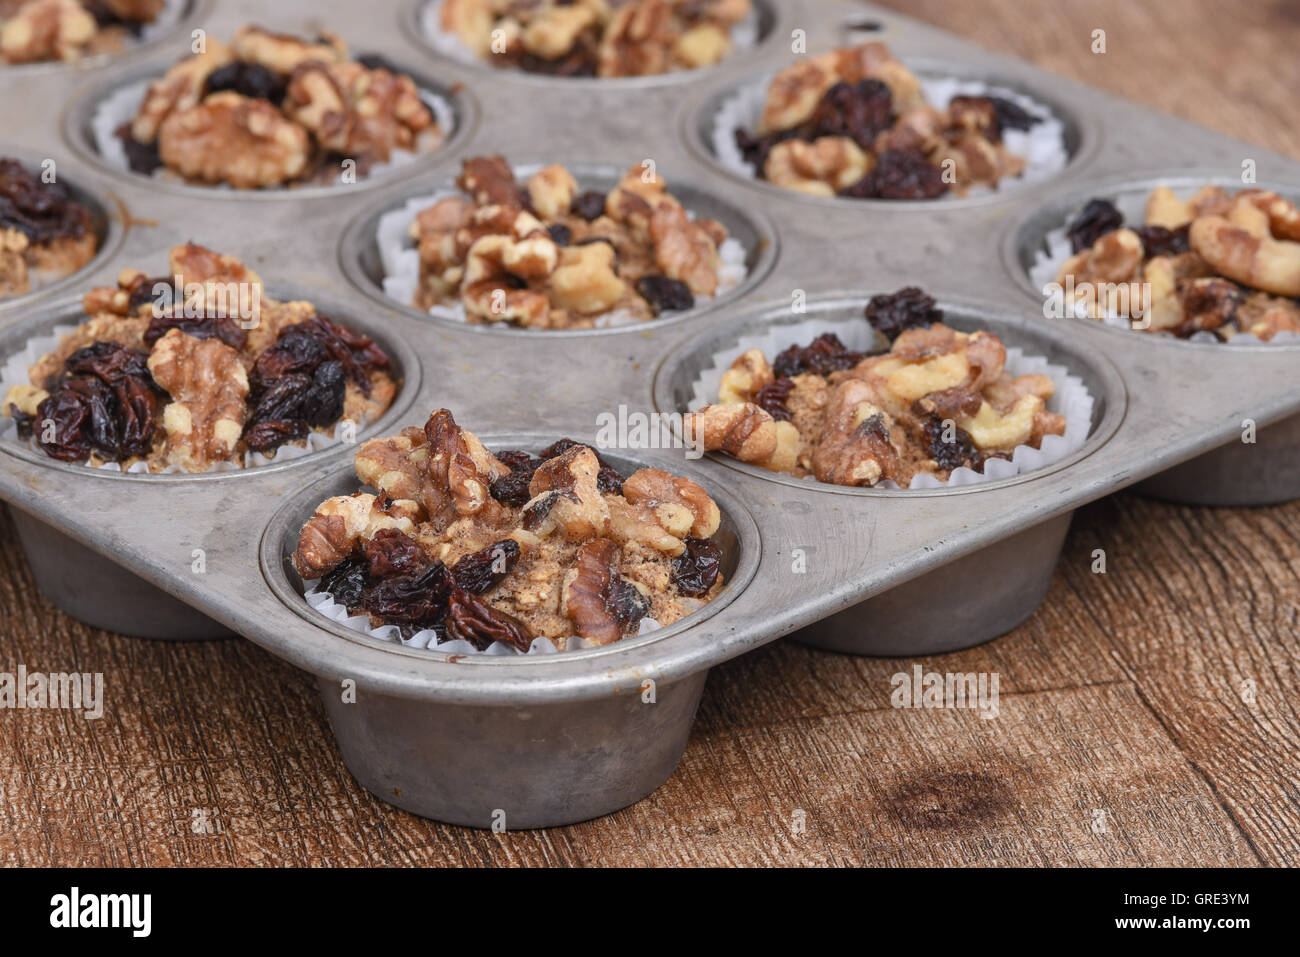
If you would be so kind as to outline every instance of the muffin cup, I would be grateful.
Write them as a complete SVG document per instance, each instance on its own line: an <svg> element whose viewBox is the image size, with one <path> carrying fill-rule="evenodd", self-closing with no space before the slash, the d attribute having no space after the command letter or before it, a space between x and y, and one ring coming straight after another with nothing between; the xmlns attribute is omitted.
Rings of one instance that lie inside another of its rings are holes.
<svg viewBox="0 0 1300 957"><path fill-rule="evenodd" d="M1233 441L1134 486L1140 494L1181 504L1211 506L1262 506L1300 499L1300 416L1292 416L1258 430L1255 444ZM1158 185L1167 185L1182 197L1210 183L1230 189L1246 188L1239 178L1226 177L1219 171L1174 170L1165 175L1103 180L1076 189L1024 215L1008 233L1002 250L1004 263L1013 280L1037 299L1044 295L1043 283L1054 280L1057 269L1068 253L1063 232L1070 218L1091 198L1108 198L1118 206L1129 224L1140 220L1147 194ZM1094 324L1145 348L1161 351L1150 360L1187 365L1188 358L1205 358L1216 350L1232 358L1280 350L1300 350L1300 335L1284 334L1267 343L1245 333L1225 343L1208 334L1186 339L1131 330L1126 320L1100 320L1072 316L1068 321ZM1300 198L1300 188L1276 183L1250 184L1275 191L1294 201Z"/></svg>
<svg viewBox="0 0 1300 957"><path fill-rule="evenodd" d="M653 670L635 674L635 681L654 680L654 702L646 702L643 691L527 700L509 696L471 704L401 696L356 688L355 701L345 701L340 682L350 678L345 666L316 674L345 763L359 782L381 800L417 814L448 823L477 827L535 828L574 823L619 810L643 798L667 779L680 760L707 675L707 668L664 680ZM413 648L367 635L325 618L305 603L302 582L290 563L301 527L324 498L356 491L361 485L349 469L314 482L282 507L264 533L260 550L263 575L281 602L317 628L306 630L305 643L338 642L339 657L356 644L390 653L394 672L447 663L464 669L463 682L491 682L498 667L527 667L540 687L560 670L573 667L615 675L626 652L686 633L702 643L711 640L710 618L740 596L757 570L761 546L758 531L746 508L715 481L672 463L601 449L602 456L624 472L655 464L702 482L723 514L717 538L723 549L725 585L718 596L691 615L670 626L606 646L554 654L468 656ZM480 434L488 449L540 449L554 440L555 435Z"/></svg>
<svg viewBox="0 0 1300 957"><path fill-rule="evenodd" d="M780 186L760 177L754 167L746 162L733 141L736 127L754 131L765 101L768 86L777 70L751 76L736 84L712 92L686 115L685 137L694 152L732 178L797 201L844 208L932 209L1000 202L1010 194L1054 179L1092 150L1097 138L1090 121L1077 116L1058 102L1026 90L1021 82L954 68L950 63L905 57L903 63L916 73L928 101L940 108L956 95L998 95L1010 99L1044 120L1029 131L1009 131L1006 140L1010 149L1031 160L1024 174L1004 179L997 188L974 187L964 196L945 194L932 200L899 200L812 196Z"/></svg>
<svg viewBox="0 0 1300 957"><path fill-rule="evenodd" d="M419 189L409 189L405 196L361 214L347 227L340 242L339 257L344 273L359 290L386 306L424 320L432 320L478 333L555 337L614 333L654 328L698 317L747 293L764 279L777 258L778 246L775 229L757 209L741 207L690 181L679 181L670 170L664 173L668 191L677 197L690 215L721 221L741 250L732 268L744 270L733 285L688 310L645 321L608 322L593 329L529 329L506 323L470 323L453 307L440 306L425 312L411 304L418 283L419 255L406 239L405 228L413 221L417 212L441 198L461 194L451 178ZM580 190L611 190L633 162L623 167L555 159L567 167L578 181ZM533 162L514 165L517 177L524 180L546 164Z"/></svg>
<svg viewBox="0 0 1300 957"><path fill-rule="evenodd" d="M313 183L252 189L236 189L224 183L209 184L190 182L163 166L150 175L133 171L113 131L124 122L129 122L139 107L150 83L162 76L164 70L154 63L124 72L110 86L98 81L78 89L63 117L64 137L81 158L114 176L139 185L193 197L276 200L303 199L341 195L339 190L350 191L388 185L427 169L447 157L474 132L479 116L478 103L464 87L436 80L399 62L394 65L414 81L425 103L435 115L443 138L438 148L424 151L395 150L388 161L374 164L369 173L356 179L355 183Z"/></svg>
<svg viewBox="0 0 1300 957"><path fill-rule="evenodd" d="M836 613L792 634L793 640L826 650L866 656L902 657L954 651L980 644L1006 633L1032 614L1044 598L1073 513L1067 510ZM970 494L1032 480L1070 466L1108 442L1122 420L1127 402L1122 380L1107 360L1074 347L1054 329L977 304L940 301L947 325L966 332L985 327L1025 354L1044 357L1054 366L1066 370L1092 399L1086 438L1033 470L968 484L904 489L842 487L772 472L714 453L709 458L762 479L828 494L892 500ZM654 385L656 402L660 411L684 411L696 401L697 387L705 372L741 350L745 341L768 334L775 325L796 328L850 321L859 316L870 294L846 293L808 301L806 315L792 315L787 304L713 330L679 347L661 366Z"/></svg>

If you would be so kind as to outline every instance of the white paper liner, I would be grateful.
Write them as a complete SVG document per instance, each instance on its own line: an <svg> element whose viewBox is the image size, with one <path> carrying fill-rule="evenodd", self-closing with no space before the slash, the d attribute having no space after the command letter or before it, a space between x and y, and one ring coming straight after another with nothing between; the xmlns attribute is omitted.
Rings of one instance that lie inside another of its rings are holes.
<svg viewBox="0 0 1300 957"><path fill-rule="evenodd" d="M1067 233L1069 222L1081 211L1082 206L1072 211L1061 225L1046 234L1035 253L1035 259L1028 272L1031 284L1046 296L1054 295L1054 291L1046 287L1055 283L1061 267L1074 253ZM1185 341L1231 345L1283 344L1300 342L1300 335L1286 331L1280 332L1270 340L1262 340L1249 332L1242 332L1225 342L1209 331L1198 331ZM1150 190L1087 198L1107 198L1121 211L1126 226L1142 225L1145 221L1145 206ZM1131 329L1131 320L1109 309L1098 321L1118 328ZM1077 300L1073 304L1073 315L1078 318L1089 319L1086 303ZM1187 199L1200 187L1187 187L1173 190L1180 199ZM1146 335L1152 335L1162 338L1175 338L1172 333L1131 330Z"/></svg>
<svg viewBox="0 0 1300 957"><path fill-rule="evenodd" d="M408 232L418 213L439 200L462 195L458 190L443 190L408 200L404 205L381 216L376 227L376 239L383 271L382 287L384 294L406 306L412 306L419 285L420 263L418 250ZM747 252L742 243L733 236L729 236L720 246L719 290L715 296L695 296L697 306L707 303L737 287L748 275ZM596 328L614 328L643 322L623 308L600 315L595 321ZM451 304L437 304L428 309L429 314L441 318L464 322L468 319L463 303L459 301ZM693 220L695 215L688 211L688 216Z"/></svg>
<svg viewBox="0 0 1300 957"><path fill-rule="evenodd" d="M19 352L9 356L0 367L0 403L14 385L30 385L29 369L44 356L58 347L63 336L75 330L78 324L57 325L49 334L31 338ZM342 440L333 435L331 430L329 434L313 431L304 439L281 446L272 458L257 452L247 451L244 458L244 468L254 468L295 459L331 447ZM0 415L0 442L19 444L44 457L48 457L36 441L35 435L26 440L18 438L16 421L8 415ZM155 473L151 473L146 462L137 462L125 470L129 474L190 474L180 466L172 465ZM213 464L206 472L240 471L239 464L227 461ZM105 471L123 471L120 463L110 462L93 467ZM367 422L356 422L357 431L363 429Z"/></svg>
<svg viewBox="0 0 1300 957"><path fill-rule="evenodd" d="M965 197L975 197L1043 181L1061 172L1070 160L1066 149L1064 123L1045 105L1018 91L978 81L918 76L926 101L939 110L945 109L955 96L998 96L1011 101L1042 121L1025 130L1005 130L1002 141L1010 152L1026 159L1025 169L1019 176L1002 178L997 189L977 185L966 192ZM768 74L758 81L742 87L722 102L714 118L711 141L716 158L727 169L751 179L758 179L758 172L753 164L747 162L735 141L735 130L740 127L753 133L761 116L773 74ZM932 201L940 202L963 198L949 191Z"/></svg>
<svg viewBox="0 0 1300 957"><path fill-rule="evenodd" d="M494 641L487 649L480 651L467 641L451 640L438 644L436 632L430 629L420 631L408 638L402 638L398 627L390 625L373 628L367 615L350 616L346 607L335 602L330 594L319 589L319 579L305 583L304 599L314 610L352 630L382 641L398 643L405 647L451 655L474 656L517 656L522 654L511 645ZM566 637L566 651L561 652L550 638L541 636L534 638L527 652L522 653L530 656L556 654L599 647L575 635ZM641 621L637 635L624 638L624 640L647 635L663 627L655 619L647 618ZM704 604L698 603L692 613ZM688 604L695 600L683 599Z"/></svg>
<svg viewBox="0 0 1300 957"><path fill-rule="evenodd" d="M1080 378L1070 373L1066 367L1050 363L1043 357L1027 355L1018 347L1007 346L1005 370L1012 376L1036 373L1047 375L1055 384L1056 392L1046 404L1049 411L1063 415L1066 420L1065 435L1045 435L1039 450L1027 445L1016 447L1010 460L991 459L986 462L982 474L964 466L954 470L946 482L926 473L913 477L909 489L928 489L982 484L1030 472L1054 464L1081 448L1090 434L1094 400ZM712 355L712 364L703 369L693 384L690 408L694 410L717 402L722 376L739 356L750 349L759 348L770 362L780 352L792 345L804 346L823 333L834 332L850 351L869 351L877 344L874 331L864 319L811 319L796 323L775 325L763 332L744 337L733 346ZM897 489L897 484L889 480L877 484L876 488ZM815 478L808 476L803 480L819 484Z"/></svg>
<svg viewBox="0 0 1300 957"><path fill-rule="evenodd" d="M418 23L423 36L437 52L450 58L467 63L483 63L482 59L454 33L445 31L441 27L442 0L432 0L420 8ZM732 50L729 56L741 51L752 49L759 41L759 12L756 4L749 16L731 29L730 34Z"/></svg>
<svg viewBox="0 0 1300 957"><path fill-rule="evenodd" d="M138 175L131 170L124 146L115 131L135 118L154 77L119 86L96 104L91 119L92 140L101 158L112 167ZM455 132L455 111L450 101L435 92L421 88L418 95L434 115L444 145ZM366 176L358 176L358 181L382 176L421 157L424 152L394 149L388 161L372 164ZM177 173L163 166L153 172L152 179L184 181ZM228 183L201 184L207 189L234 190ZM294 188L281 186L262 189L256 192L267 192ZM346 186L336 180L331 183L310 185Z"/></svg>

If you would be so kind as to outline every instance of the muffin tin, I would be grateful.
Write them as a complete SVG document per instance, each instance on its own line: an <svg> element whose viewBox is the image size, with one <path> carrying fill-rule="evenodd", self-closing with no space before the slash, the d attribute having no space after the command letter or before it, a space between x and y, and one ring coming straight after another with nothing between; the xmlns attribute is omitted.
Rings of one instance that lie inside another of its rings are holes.
<svg viewBox="0 0 1300 957"><path fill-rule="evenodd" d="M601 649L543 657L463 658L380 643L313 617L284 562L286 546L313 501L355 485L345 447L256 470L197 477L114 475L3 453L0 496L14 507L44 590L71 613L140 634L184 605L199 614L175 634L228 628L317 675L345 759L357 778L381 799L439 819L479 827L561 825L618 809L651 791L677 764L708 668L785 635L839 651L910 656L954 650L998 635L1031 613L1041 599L1072 512L1088 501L1174 468L1213 470L1216 457L1185 463L1239 440L1242 419L1255 420L1262 440L1242 451L1258 474L1295 473L1293 417L1300 413L1295 346L1195 348L1077 321L1043 319L1040 298L1023 285L999 252L1026 219L1064 194L1090 194L1116 177L1155 177L1193 167L1231 176L1252 158L1262 181L1300 184L1300 164L997 56L897 15L859 3L820 0L775 4L772 35L759 49L693 76L689 100L678 77L609 85L472 69L427 54L404 32L413 4L386 18L353 4L281 3L265 26L302 31L329 24L355 48L380 52L479 102L483 121L402 180L286 197L273 204L226 189L186 195L122 176L111 180L125 234L115 253L89 266L79 290L113 281L120 268L157 262L171 245L191 239L243 259L275 290L293 289L401 350L405 386L383 424L419 425L433 408L450 407L460 424L492 442L595 437L600 413L674 411L699 350L806 303L808 309L859 310L869 295L914 283L934 295L958 326L982 320L1021 344L1036 345L1083 376L1097 401L1091 438L1077 454L1048 469L974 487L895 492L833 488L783 478L711 457L688 462L680 450L608 450L609 457L679 471L704 484L728 514L738 550L726 600L694 622ZM606 332L562 334L463 327L422 316L378 295L366 265L366 221L455 177L462 158L492 151L519 163L542 161L621 168L652 158L667 178L747 212L771 240L766 262L743 291L687 318ZM1058 178L967 203L819 203L733 179L688 142L709 100L750 76L791 61L786 37L801 28L813 53L847 41L848 25L866 16L904 62L953 62L953 73L1029 90L1058 109L1079 134L1072 163ZM54 104L77 103L75 78L51 73L18 83L16 136L32 153L54 156L70 180L105 201L110 182L71 142L77 124L60 123ZM31 309L0 309L0 354L26 339ZM226 36L254 13L218 2L205 29ZM104 85L128 71L161 66L184 51L165 49L102 72ZM101 573L124 576L86 602L74 600ZM41 297L41 316L72 308ZM355 682L356 703L343 701L344 681Z"/></svg>

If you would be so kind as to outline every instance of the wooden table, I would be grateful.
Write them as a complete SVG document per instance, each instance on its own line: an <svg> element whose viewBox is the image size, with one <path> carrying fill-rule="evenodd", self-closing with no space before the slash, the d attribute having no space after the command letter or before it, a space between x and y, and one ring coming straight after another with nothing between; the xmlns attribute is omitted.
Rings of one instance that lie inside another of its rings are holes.
<svg viewBox="0 0 1300 957"><path fill-rule="evenodd" d="M998 672L1002 716L988 721L969 711L892 709L890 677L913 663L836 657L781 642L714 670L684 762L676 775L650 798L619 814L570 828L496 835L423 821L375 801L352 781L335 750L313 681L245 640L179 645L131 640L88 629L58 613L35 591L7 517L0 521L0 664L40 671L105 671L110 707L100 722L58 711L0 711L0 863L57 865L762 864L1250 865L1300 863L1300 648L1300 505L1254 510L1177 509L1123 493L1079 512L1045 607L1014 633L982 648L920 663L943 672ZM1300 156L1300 11L1281 0L1246 5L1187 0L1176 3L895 0L890 4L1013 55L1293 156ZM1092 29L1106 29L1109 53L1100 57L1088 49ZM1091 571L1098 547L1108 556L1105 575Z"/></svg>

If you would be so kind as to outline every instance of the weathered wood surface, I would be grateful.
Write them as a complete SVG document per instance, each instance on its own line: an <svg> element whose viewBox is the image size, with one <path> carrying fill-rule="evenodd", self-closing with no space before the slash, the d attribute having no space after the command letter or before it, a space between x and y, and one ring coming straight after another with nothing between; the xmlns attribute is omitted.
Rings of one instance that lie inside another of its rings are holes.
<svg viewBox="0 0 1300 957"><path fill-rule="evenodd" d="M728 864L1300 864L1300 647L1300 505L1254 510L1179 509L1121 494L1079 512L1045 607L1009 637L970 652L923 661L927 669L1000 674L1001 715L990 721L973 712L891 709L889 678L912 662L854 660L780 643L714 670L683 765L665 787L628 811L568 829L498 835L432 824L377 803L352 781L335 750L312 681L249 643L154 644L94 632L57 613L34 589L8 518L0 522L0 670L104 671L111 704L103 720L91 722L61 711L0 711L0 863L89 865ZM1300 157L1299 11L1282 1L1246 5L1187 0L1177 3L896 0L899 8L1001 50L1266 146ZM1103 70L1087 41L1094 28L1107 29L1110 50ZM1106 574L1091 571L1096 547L1107 552Z"/></svg>

